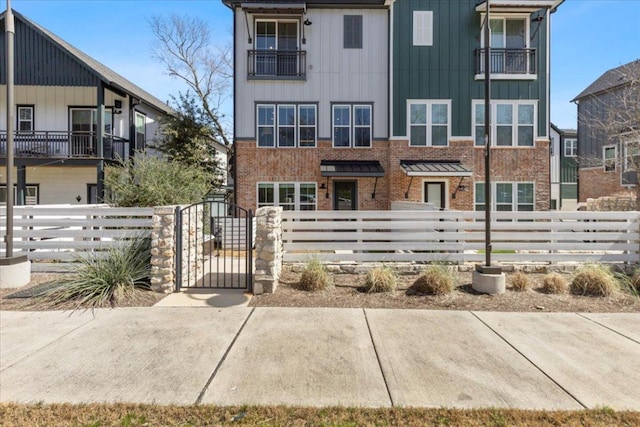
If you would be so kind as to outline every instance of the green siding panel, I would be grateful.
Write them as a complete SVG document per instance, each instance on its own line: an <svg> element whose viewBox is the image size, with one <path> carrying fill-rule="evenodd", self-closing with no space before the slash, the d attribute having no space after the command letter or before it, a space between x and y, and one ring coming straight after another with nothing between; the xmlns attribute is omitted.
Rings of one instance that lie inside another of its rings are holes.
<svg viewBox="0 0 640 427"><path fill-rule="evenodd" d="M578 197L578 188L577 184L561 184L561 189L560 187L561 195L561 199L577 199Z"/></svg>

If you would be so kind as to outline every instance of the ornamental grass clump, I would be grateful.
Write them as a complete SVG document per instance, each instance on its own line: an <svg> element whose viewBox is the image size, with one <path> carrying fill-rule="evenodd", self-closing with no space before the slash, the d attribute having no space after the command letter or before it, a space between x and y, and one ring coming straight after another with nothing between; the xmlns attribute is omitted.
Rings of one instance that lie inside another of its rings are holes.
<svg viewBox="0 0 640 427"><path fill-rule="evenodd" d="M299 284L300 289L308 291L320 291L328 289L333 285L332 279L325 266L317 259L313 259L307 263L302 273Z"/></svg>
<svg viewBox="0 0 640 427"><path fill-rule="evenodd" d="M530 280L528 275L521 271L513 273L510 277L510 282L512 290L520 292L527 291L530 287Z"/></svg>
<svg viewBox="0 0 640 427"><path fill-rule="evenodd" d="M544 276L543 284L541 289L544 293L551 294L562 294L567 292L569 285L568 281L561 275L557 273L552 273Z"/></svg>
<svg viewBox="0 0 640 427"><path fill-rule="evenodd" d="M603 296L601 297L611 296L615 291L619 289L619 285L613 273L606 267L596 264L589 264L582 267L578 270L571 283L571 292L578 295L589 296Z"/></svg>
<svg viewBox="0 0 640 427"><path fill-rule="evenodd" d="M446 266L435 264L429 266L411 286L410 291L418 294L437 295L444 295L452 292L454 288L455 280L453 273Z"/></svg>
<svg viewBox="0 0 640 427"><path fill-rule="evenodd" d="M109 306L114 307L127 300L134 297L138 289L149 289L149 279L151 267L150 260L150 239L137 237L124 240L118 245L103 251L90 253L88 257L78 257L77 261L70 266L67 273L60 280L61 286L54 289L49 295L54 305L66 303L72 303L76 308L93 308Z"/></svg>
<svg viewBox="0 0 640 427"><path fill-rule="evenodd" d="M371 270L367 273L364 289L365 291L370 293L393 292L397 289L397 275L388 267L378 267Z"/></svg>

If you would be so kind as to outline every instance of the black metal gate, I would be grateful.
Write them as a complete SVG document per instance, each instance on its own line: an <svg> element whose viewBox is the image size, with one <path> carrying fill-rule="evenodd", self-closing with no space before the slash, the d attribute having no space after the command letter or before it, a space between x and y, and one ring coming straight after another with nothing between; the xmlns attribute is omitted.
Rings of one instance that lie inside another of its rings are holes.
<svg viewBox="0 0 640 427"><path fill-rule="evenodd" d="M253 292L253 251L254 241L253 212L228 203L217 201L204 201L182 208L176 208L176 290L188 288L242 289Z"/></svg>

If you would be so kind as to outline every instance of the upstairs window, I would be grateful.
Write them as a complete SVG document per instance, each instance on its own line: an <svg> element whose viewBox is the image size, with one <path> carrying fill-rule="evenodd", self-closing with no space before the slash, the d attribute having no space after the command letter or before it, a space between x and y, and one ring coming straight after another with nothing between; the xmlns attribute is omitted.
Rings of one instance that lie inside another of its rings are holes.
<svg viewBox="0 0 640 427"><path fill-rule="evenodd" d="M536 50L530 48L530 35L529 15L492 16L490 20L490 44L491 52L489 60L491 73L497 78L501 78L500 75L522 75L522 78L535 78L536 70ZM484 29L481 29L481 48L476 51L476 77L484 73L484 54L487 44L484 35ZM480 20L484 23L484 14Z"/></svg>
<svg viewBox="0 0 640 427"><path fill-rule="evenodd" d="M424 101L409 101L409 124L410 134L409 141L411 146L447 146L450 132L450 101L446 100L428 100Z"/></svg>
<svg viewBox="0 0 640 427"><path fill-rule="evenodd" d="M611 172L616 171L616 165L617 151L616 146L603 146L603 152L604 172Z"/></svg>
<svg viewBox="0 0 640 427"><path fill-rule="evenodd" d="M343 37L344 41L343 46L346 49L362 49L363 45L363 19L362 15L345 15L343 20L344 26L344 32Z"/></svg>
<svg viewBox="0 0 640 427"><path fill-rule="evenodd" d="M413 46L433 46L433 11L413 11Z"/></svg>
<svg viewBox="0 0 640 427"><path fill-rule="evenodd" d="M261 104L257 106L257 143L258 147L316 147L317 111L317 105L273 104Z"/></svg>
<svg viewBox="0 0 640 427"><path fill-rule="evenodd" d="M136 150L144 150L146 143L146 116L142 113L135 111L135 146Z"/></svg>
<svg viewBox="0 0 640 427"><path fill-rule="evenodd" d="M564 153L565 157L577 157L578 148L577 143L577 139L573 138L568 138L564 140Z"/></svg>
<svg viewBox="0 0 640 427"><path fill-rule="evenodd" d="M256 78L274 78L291 78L304 76L304 69L303 52L299 51L299 22L295 20L256 20L255 29L255 51L249 51L249 76Z"/></svg>
<svg viewBox="0 0 640 427"><path fill-rule="evenodd" d="M17 132L30 132L34 131L34 106L17 106Z"/></svg>
<svg viewBox="0 0 640 427"><path fill-rule="evenodd" d="M333 106L333 147L371 147L372 123L372 105L342 105L338 104Z"/></svg>
<svg viewBox="0 0 640 427"><path fill-rule="evenodd" d="M497 100L491 102L491 109L492 125L491 129L492 139L491 143L495 146L507 146L530 147L534 146L536 115L536 106L534 101L509 101ZM485 145L485 132L484 128L485 120L485 107L483 101L474 101L474 120L475 142L476 147Z"/></svg>
<svg viewBox="0 0 640 427"><path fill-rule="evenodd" d="M639 172L638 171L640 168L640 141L626 143L624 147L625 152L624 163L624 172L633 171Z"/></svg>

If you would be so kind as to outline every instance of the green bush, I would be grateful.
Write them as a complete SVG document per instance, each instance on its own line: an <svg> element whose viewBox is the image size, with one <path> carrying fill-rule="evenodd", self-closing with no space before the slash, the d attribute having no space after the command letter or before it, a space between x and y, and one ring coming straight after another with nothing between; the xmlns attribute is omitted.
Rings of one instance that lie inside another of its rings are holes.
<svg viewBox="0 0 640 427"><path fill-rule="evenodd" d="M436 295L444 295L453 291L455 284L455 278L451 270L445 266L437 264L428 266L421 275L410 287L410 291L421 294Z"/></svg>
<svg viewBox="0 0 640 427"><path fill-rule="evenodd" d="M106 166L105 171L105 188L106 202L114 206L129 207L146 207L182 204L189 204L201 201L211 188L209 175L201 169L193 166L187 167L182 163L140 154L115 166Z"/></svg>
<svg viewBox="0 0 640 427"><path fill-rule="evenodd" d="M545 276L543 282L542 291L548 294L559 294L566 293L569 285L567 280L561 275L557 273L552 273Z"/></svg>
<svg viewBox="0 0 640 427"><path fill-rule="evenodd" d="M596 264L587 264L580 268L576 273L571 283L571 291L575 294L589 296L610 296L620 287L613 273L607 267Z"/></svg>
<svg viewBox="0 0 640 427"><path fill-rule="evenodd" d="M511 288L515 291L521 292L526 291L530 288L530 280L528 275L522 271L518 271L510 275L510 280Z"/></svg>
<svg viewBox="0 0 640 427"><path fill-rule="evenodd" d="M303 270L299 284L299 286L302 290L311 291L322 291L331 288L333 285L332 279L325 266L318 259L313 259L308 262Z"/></svg>
<svg viewBox="0 0 640 427"><path fill-rule="evenodd" d="M104 252L93 252L87 258L81 257L69 267L67 274L63 274L60 280L61 286L53 290L49 295L55 305L72 301L77 308L92 308L108 306L116 306L129 298L133 297L137 288L149 288L150 264L150 238L131 238L123 241L118 246L111 248Z"/></svg>
<svg viewBox="0 0 640 427"><path fill-rule="evenodd" d="M367 273L364 289L368 292L372 293L383 292L394 292L397 288L397 278L394 272L388 267L378 267L371 270Z"/></svg>

